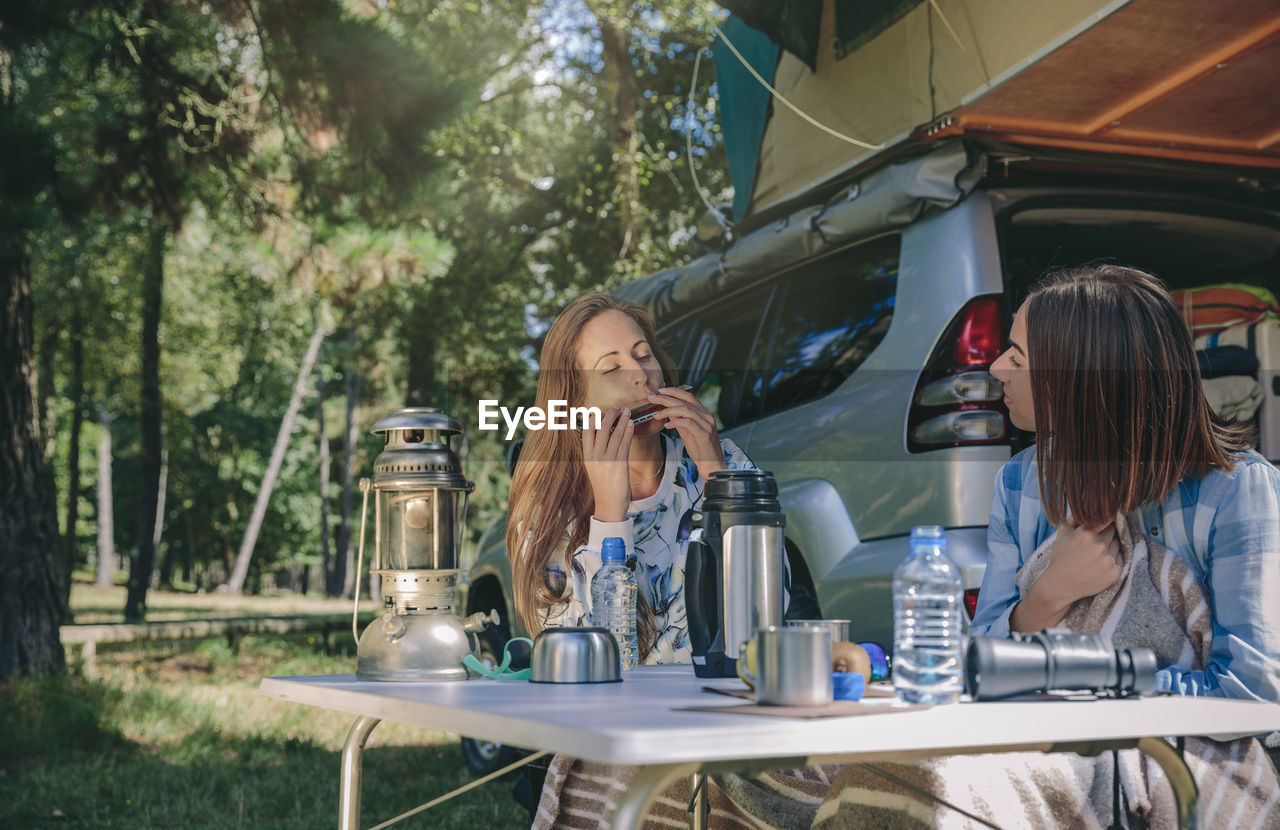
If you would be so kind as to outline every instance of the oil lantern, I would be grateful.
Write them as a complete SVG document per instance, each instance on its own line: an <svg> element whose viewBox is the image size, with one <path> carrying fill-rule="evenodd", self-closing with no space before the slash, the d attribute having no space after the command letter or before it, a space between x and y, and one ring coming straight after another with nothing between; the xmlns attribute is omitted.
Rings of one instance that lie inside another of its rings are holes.
<svg viewBox="0 0 1280 830"><path fill-rule="evenodd" d="M372 433L386 436L385 447L375 460L373 477L360 482L367 499L370 489L374 495L375 552L371 573L380 574L385 614L368 626L358 640L357 677L373 680L416 681L464 680L469 676L461 661L468 654L478 655L478 635L489 623L498 624L497 614L473 614L464 621L453 612L459 548L463 536L467 500L475 485L464 477L459 458L449 444L449 437L463 433L460 424L435 408L405 408L386 416L373 427ZM362 515L361 543L365 533L366 510Z"/></svg>

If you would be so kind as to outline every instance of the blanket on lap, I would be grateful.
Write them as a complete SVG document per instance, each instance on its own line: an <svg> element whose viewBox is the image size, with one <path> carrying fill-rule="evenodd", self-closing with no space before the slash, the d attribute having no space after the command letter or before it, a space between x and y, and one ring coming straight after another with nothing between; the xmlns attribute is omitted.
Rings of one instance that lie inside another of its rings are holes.
<svg viewBox="0 0 1280 830"><path fill-rule="evenodd" d="M1173 793L1159 766L1134 749L1095 758L1031 753L948 757L908 764L848 765L841 771L816 815L814 827L823 830L862 827L900 828L1004 826L1103 828L1112 826L1117 802L1112 790L1118 777L1121 824L1131 827L1173 828L1177 820ZM1116 530L1124 559L1121 576L1111 587L1072 606L1062 624L1075 632L1107 634L1117 648L1147 647L1156 651L1158 666L1203 670L1212 642L1212 611L1208 597L1183 559L1134 529L1123 516L1117 519ZM1280 779L1256 737L1225 742L1202 738L1186 738L1184 756L1197 782L1201 827L1280 828ZM1023 595L1048 567L1055 533L1034 552L1015 578Z"/></svg>
<svg viewBox="0 0 1280 830"><path fill-rule="evenodd" d="M1119 579L1098 594L1078 600L1069 610L1060 625L1075 632L1100 633L1108 637L1116 648L1146 647L1154 650L1159 666L1203 670L1207 662L1212 636L1212 613L1208 598L1185 560L1144 535L1135 534L1126 517L1117 516L1115 528L1124 561ZM1049 566L1056 531L1033 554L1014 579L1024 596Z"/></svg>
<svg viewBox="0 0 1280 830"><path fill-rule="evenodd" d="M836 767L813 767L806 769L772 771L755 776L713 775L708 783L709 830L807 830L830 785ZM637 767L601 764L558 755L551 762L532 830L571 828L594 830L607 827L621 795L638 771ZM678 782L656 800L646 815L644 828L688 828L689 782L687 778Z"/></svg>

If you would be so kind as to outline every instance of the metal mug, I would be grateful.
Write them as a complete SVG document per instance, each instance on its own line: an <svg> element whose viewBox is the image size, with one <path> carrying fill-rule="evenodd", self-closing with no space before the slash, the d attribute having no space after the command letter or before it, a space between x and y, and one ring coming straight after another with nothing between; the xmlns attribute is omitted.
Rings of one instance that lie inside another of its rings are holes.
<svg viewBox="0 0 1280 830"><path fill-rule="evenodd" d="M824 705L833 702L833 684L831 668L831 637L827 629L771 626L759 629L755 637L742 647L737 665L740 678L756 690L756 702L763 705L806 706Z"/></svg>
<svg viewBox="0 0 1280 830"><path fill-rule="evenodd" d="M824 629L830 631L832 642L849 642L849 630L851 621L847 619L822 619L820 620L787 620L786 625L794 627Z"/></svg>

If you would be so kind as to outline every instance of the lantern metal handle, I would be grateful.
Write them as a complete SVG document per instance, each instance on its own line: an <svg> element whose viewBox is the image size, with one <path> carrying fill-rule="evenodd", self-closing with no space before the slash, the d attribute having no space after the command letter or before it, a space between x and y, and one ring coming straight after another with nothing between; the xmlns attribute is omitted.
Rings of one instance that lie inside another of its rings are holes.
<svg viewBox="0 0 1280 830"><path fill-rule="evenodd" d="M353 589L353 609L352 626L353 638L358 645L359 641L358 622L358 604L360 596L360 584L365 536L367 512L367 505L369 493L372 488L372 482L369 478L363 477L359 481L359 486L363 495L361 521L359 540L357 565Z"/></svg>

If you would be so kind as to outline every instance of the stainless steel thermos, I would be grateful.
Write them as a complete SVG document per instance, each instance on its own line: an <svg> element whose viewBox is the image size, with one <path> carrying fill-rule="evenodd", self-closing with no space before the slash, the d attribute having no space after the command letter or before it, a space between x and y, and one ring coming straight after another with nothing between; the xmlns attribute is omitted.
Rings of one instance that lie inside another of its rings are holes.
<svg viewBox="0 0 1280 830"><path fill-rule="evenodd" d="M784 538L785 516L777 500L778 486L770 473L758 470L727 470L714 473L707 479L701 513L694 515L685 568L685 590L688 627L695 674L699 677L736 677L737 659L742 645L753 638L758 629L782 624L784 599Z"/></svg>

